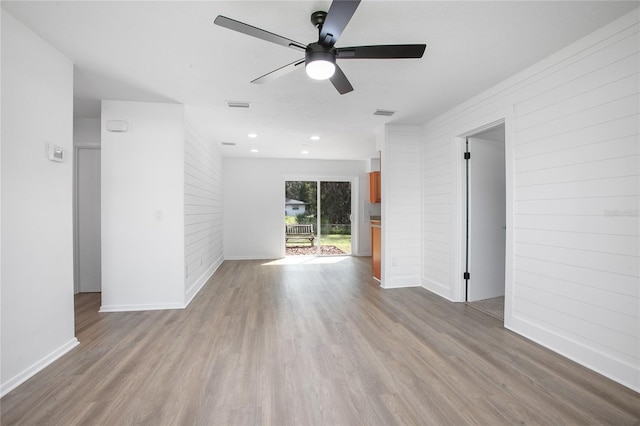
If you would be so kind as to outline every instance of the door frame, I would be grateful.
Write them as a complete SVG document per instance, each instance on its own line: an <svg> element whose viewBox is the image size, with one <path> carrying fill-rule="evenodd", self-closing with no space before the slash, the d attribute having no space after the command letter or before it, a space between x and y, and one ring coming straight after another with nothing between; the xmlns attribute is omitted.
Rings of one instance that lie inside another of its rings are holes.
<svg viewBox="0 0 640 426"><path fill-rule="evenodd" d="M78 294L80 292L79 285L79 276L80 272L79 255L79 206L78 202L79 194L79 184L78 177L80 164L79 163L79 153L81 149L101 150L101 143L84 142L75 143L73 149L73 180L72 203L73 237L73 262L74 284L74 294Z"/></svg>
<svg viewBox="0 0 640 426"><path fill-rule="evenodd" d="M355 176L333 176L329 177L325 176L301 175L288 175L283 177L282 184L282 202L284 206L286 196L285 189L285 185L287 181L320 182L349 182L351 185L351 252L350 256L357 256L359 252L359 211L358 207L359 193L359 177ZM281 240L281 257L286 257L286 248L284 236L286 233L284 219L281 224L281 235L283 236ZM320 196L319 191L316 195L319 201Z"/></svg>
<svg viewBox="0 0 640 426"><path fill-rule="evenodd" d="M476 120L462 127L458 128L452 142L452 153L454 168L455 187L453 217L454 228L453 237L453 251L452 274L453 279L452 299L457 302L464 302L466 285L463 274L465 270L466 254L466 167L464 156L466 149L466 138L501 124L505 125L505 190L506 212L505 255L505 299L504 322L505 328L510 328L513 316L513 248L514 240L513 236L514 202L514 185L513 114L513 108L507 108Z"/></svg>
<svg viewBox="0 0 640 426"><path fill-rule="evenodd" d="M466 138L468 152L473 153L466 162L466 201L466 230L465 270L471 274L470 279L466 279L465 299L468 303L500 295L504 295L505 285L504 273L506 257L504 251L506 246L505 229L506 218L502 217L498 224L493 222L497 217L506 216L506 202L505 198L506 186L504 179L505 162L504 153L504 142L482 136L484 132L474 134ZM483 242L481 235L486 230L485 226L490 223L495 233L499 233L503 236L497 246L489 246L487 253L478 253ZM489 187L478 182L482 181L482 169L486 172L502 174L502 185ZM483 208L483 198L496 196L502 202L492 206L500 208L491 213L492 217L487 217L480 213ZM496 273L502 275L499 280L489 282L486 277L481 277L483 269L485 274ZM501 272L483 268L483 262L490 264L499 261ZM502 123L494 127L490 127L487 131L500 130L504 139L504 124ZM492 155L487 156L483 150L488 150ZM492 226L499 226L503 231L499 231ZM500 256L495 251L500 252Z"/></svg>

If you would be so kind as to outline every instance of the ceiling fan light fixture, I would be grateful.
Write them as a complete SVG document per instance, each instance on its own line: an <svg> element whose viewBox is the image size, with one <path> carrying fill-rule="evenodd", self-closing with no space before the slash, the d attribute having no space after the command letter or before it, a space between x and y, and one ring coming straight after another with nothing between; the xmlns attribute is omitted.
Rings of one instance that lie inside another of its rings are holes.
<svg viewBox="0 0 640 426"><path fill-rule="evenodd" d="M328 79L334 75L335 69L335 64L331 62L323 60L317 60L309 63L305 66L306 71L307 75L313 79L318 80L324 80Z"/></svg>
<svg viewBox="0 0 640 426"><path fill-rule="evenodd" d="M305 68L307 75L313 79L320 80L325 80L331 78L335 72L336 65L335 64L335 54L330 50L314 43L308 46L305 58Z"/></svg>
<svg viewBox="0 0 640 426"><path fill-rule="evenodd" d="M291 62L251 81L255 84L262 84L291 72L304 62L307 75L313 79L324 80L329 79L336 90L342 95L355 90L341 68L336 65L336 58L347 59L388 59L421 58L426 48L426 44L404 44L359 46L336 48L336 43L358 7L361 0L333 0L328 11L317 11L311 14L311 22L318 31L318 41L305 46L301 43L248 24L220 15L215 18L214 24L243 34L286 47L305 51L305 58Z"/></svg>

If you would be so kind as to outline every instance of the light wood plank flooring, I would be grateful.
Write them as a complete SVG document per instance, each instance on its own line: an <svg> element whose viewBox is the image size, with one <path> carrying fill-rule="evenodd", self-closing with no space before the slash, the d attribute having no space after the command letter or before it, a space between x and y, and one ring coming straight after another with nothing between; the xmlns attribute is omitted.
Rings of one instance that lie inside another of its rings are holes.
<svg viewBox="0 0 640 426"><path fill-rule="evenodd" d="M305 265L275 265L267 261L226 261L186 310L115 313L98 313L99 294L83 294L76 299L77 335L82 344L1 400L1 424L112 425L143 424L153 425L232 424L314 425L405 424L436 425L494 425L533 424L556 425L639 425L640 395L502 328L500 321L464 304L452 304L420 288L382 290L370 276L370 258L346 257L310 260Z"/></svg>

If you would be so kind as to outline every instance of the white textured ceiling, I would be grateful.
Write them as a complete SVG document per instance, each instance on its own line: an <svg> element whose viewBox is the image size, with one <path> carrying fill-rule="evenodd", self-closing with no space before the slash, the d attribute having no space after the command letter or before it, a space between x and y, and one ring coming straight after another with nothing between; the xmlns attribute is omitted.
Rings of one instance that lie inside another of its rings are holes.
<svg viewBox="0 0 640 426"><path fill-rule="evenodd" d="M249 84L251 80L303 56L300 52L215 26L212 21L220 14L307 44L317 39L317 32L308 19L315 10L328 10L331 1L104 1L2 1L2 7L61 51L75 63L75 116L99 118L100 99L170 102L183 103L205 137L214 139L216 143L233 142L236 146L219 146L225 155L290 158L365 159L375 155L375 133L385 123L420 125L540 60L638 6L638 1L494 1L363 1L336 46L383 44L427 43L425 57L417 60L348 60L338 62L356 90L340 96L329 82L312 81L300 69L266 85ZM251 109L228 109L225 101L250 101ZM398 111L393 117L372 116L376 108ZM322 138L316 142L308 138L315 134ZM254 140L246 136L251 132L259 134ZM257 147L258 153L248 151Z"/></svg>

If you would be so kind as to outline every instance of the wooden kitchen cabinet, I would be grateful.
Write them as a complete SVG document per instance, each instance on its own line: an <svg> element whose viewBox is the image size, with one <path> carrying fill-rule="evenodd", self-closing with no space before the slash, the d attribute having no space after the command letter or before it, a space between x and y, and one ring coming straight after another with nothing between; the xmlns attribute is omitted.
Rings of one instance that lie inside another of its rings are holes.
<svg viewBox="0 0 640 426"><path fill-rule="evenodd" d="M373 273L374 277L380 280L381 274L381 228L380 221L371 221L371 230L372 252L372 263Z"/></svg>
<svg viewBox="0 0 640 426"><path fill-rule="evenodd" d="M369 175L370 181L369 185L370 193L370 197L369 199L370 203L381 203L381 179L380 172L370 172Z"/></svg>

